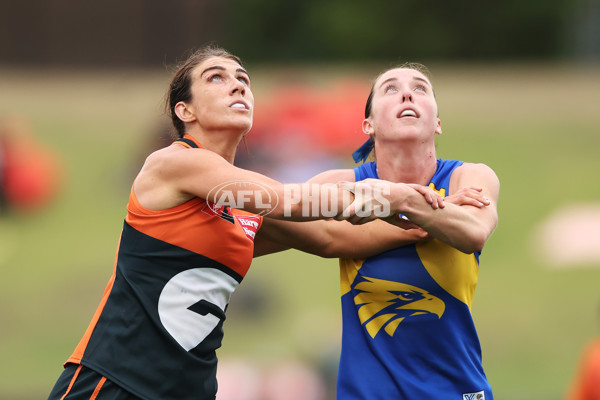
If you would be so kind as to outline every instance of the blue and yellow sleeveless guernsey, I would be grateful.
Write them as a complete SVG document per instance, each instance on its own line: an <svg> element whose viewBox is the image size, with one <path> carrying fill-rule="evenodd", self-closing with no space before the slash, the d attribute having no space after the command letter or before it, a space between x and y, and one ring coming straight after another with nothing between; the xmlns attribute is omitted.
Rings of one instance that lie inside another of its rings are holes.
<svg viewBox="0 0 600 400"><path fill-rule="evenodd" d="M492 400L493 396L482 366L480 345L470 310L477 281L479 254L465 254L433 238L425 242L398 248L366 259L340 259L342 312L343 316L342 347L336 397L341 400L408 400L431 399L456 400ZM447 193L451 173L464 162L438 159L436 172L428 185L443 196ZM356 181L378 177L375 163L367 163L355 168Z"/></svg>
<svg viewBox="0 0 600 400"><path fill-rule="evenodd" d="M260 216L219 206L200 198L194 198L185 203L170 209L159 211L148 210L140 205L132 188L114 270L98 309L78 346L66 363L81 364L97 372L136 396L146 400L188 399L201 400L214 399L217 389L216 372L217 364L216 349L220 347L223 335L222 326L225 319L225 310L231 295L248 271L253 255L254 236L262 221ZM199 147L187 134L185 140L177 144L189 147Z"/></svg>

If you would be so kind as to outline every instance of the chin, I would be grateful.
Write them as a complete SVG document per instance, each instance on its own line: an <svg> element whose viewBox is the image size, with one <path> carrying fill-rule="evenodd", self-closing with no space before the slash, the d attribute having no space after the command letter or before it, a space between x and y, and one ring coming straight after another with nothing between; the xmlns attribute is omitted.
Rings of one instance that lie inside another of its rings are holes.
<svg viewBox="0 0 600 400"><path fill-rule="evenodd" d="M231 121L233 120L228 121L222 125L221 124L221 128L226 130L239 132L241 134L245 134L251 129L252 125L252 121L238 119L237 121Z"/></svg>
<svg viewBox="0 0 600 400"><path fill-rule="evenodd" d="M236 125L234 129L241 135L246 135L250 130L252 126L251 124L247 125Z"/></svg>
<svg viewBox="0 0 600 400"><path fill-rule="evenodd" d="M251 130L253 123L252 125L252 121L248 121L250 122L244 123L239 125L239 129L244 133L242 134L246 134Z"/></svg>

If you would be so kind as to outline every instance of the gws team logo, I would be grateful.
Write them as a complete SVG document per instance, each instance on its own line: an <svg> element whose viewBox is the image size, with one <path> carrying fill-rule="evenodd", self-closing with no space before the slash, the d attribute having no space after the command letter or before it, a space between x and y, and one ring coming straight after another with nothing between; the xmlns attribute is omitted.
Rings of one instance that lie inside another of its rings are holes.
<svg viewBox="0 0 600 400"><path fill-rule="evenodd" d="M161 322L170 335L187 351L191 351L203 342L225 318L225 310L229 302L231 294L239 284L236 280L220 270L211 268L193 268L179 273L171 278L164 287L160 295L158 303L158 312Z"/></svg>
<svg viewBox="0 0 600 400"><path fill-rule="evenodd" d="M440 319L445 310L445 303L439 298L420 288L408 284L363 276L364 280L354 285L353 287L360 292L354 298L355 304L359 307L358 311L359 319L373 339L383 327L388 335L393 336L400 323L407 318L422 316L434 316Z"/></svg>
<svg viewBox="0 0 600 400"><path fill-rule="evenodd" d="M485 400L485 395L483 390L475 393L471 393L463 394L463 400Z"/></svg>

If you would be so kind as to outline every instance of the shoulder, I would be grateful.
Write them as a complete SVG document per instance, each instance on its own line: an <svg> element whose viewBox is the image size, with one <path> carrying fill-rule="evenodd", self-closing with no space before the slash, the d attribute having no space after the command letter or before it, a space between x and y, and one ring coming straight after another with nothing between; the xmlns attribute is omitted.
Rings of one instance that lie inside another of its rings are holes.
<svg viewBox="0 0 600 400"><path fill-rule="evenodd" d="M492 198L497 198L500 186L499 180L493 169L485 164L481 163L469 163L465 162L454 170L450 179L450 192L453 193L462 188L470 186L480 187L486 189L485 192L492 196Z"/></svg>
<svg viewBox="0 0 600 400"><path fill-rule="evenodd" d="M460 170L471 172L476 171L486 171L494 173L493 169L487 165L482 163L475 163L467 162L465 161L455 169Z"/></svg>
<svg viewBox="0 0 600 400"><path fill-rule="evenodd" d="M493 169L485 164L481 163L473 163L465 162L456 168L453 174L457 176L457 177L462 176L473 176L471 175L489 176L487 177L498 179Z"/></svg>
<svg viewBox="0 0 600 400"><path fill-rule="evenodd" d="M134 182L134 190L139 202L145 207L154 210L160 210L176 206L197 195L190 189L192 185L198 178L213 170L220 170L220 163L227 163L224 159L215 153L205 149L189 148L178 145L172 145L156 151L148 156Z"/></svg>
<svg viewBox="0 0 600 400"><path fill-rule="evenodd" d="M198 170L198 168L207 167L224 162L227 163L222 157L212 151L200 148L189 148L178 145L172 145L156 151L152 153L147 157L142 170L153 171L172 174L186 173L190 170Z"/></svg>
<svg viewBox="0 0 600 400"><path fill-rule="evenodd" d="M308 182L313 183L336 183L340 181L344 181L355 182L355 174L353 169L335 169L323 172L311 178Z"/></svg>

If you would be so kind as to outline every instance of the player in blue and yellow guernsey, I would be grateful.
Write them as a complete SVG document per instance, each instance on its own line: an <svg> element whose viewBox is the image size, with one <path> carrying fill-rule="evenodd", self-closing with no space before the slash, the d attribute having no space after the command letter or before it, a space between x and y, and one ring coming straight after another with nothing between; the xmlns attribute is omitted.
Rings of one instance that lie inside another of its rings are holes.
<svg viewBox="0 0 600 400"><path fill-rule="evenodd" d="M244 277L251 263L255 236L263 221L262 212L274 218L288 218L299 221L324 218L319 214L303 215L303 198L292 204L266 200L270 197L284 199L284 185L259 174L234 167L233 162L238 144L251 127L254 104L249 77L240 60L223 49L208 47L195 53L179 67L171 83L168 99L169 112L180 138L170 145L151 154L135 179L131 190L114 269L97 311L49 396L49 400L213 400L217 391L217 350L221 345L226 308L231 295ZM308 200L317 202L317 210L342 209L343 191L332 184L317 190ZM237 211L219 202L219 195L244 201L235 203ZM302 192L315 187L304 184L291 184L286 189Z"/></svg>
<svg viewBox="0 0 600 400"><path fill-rule="evenodd" d="M474 392L488 399L492 398L491 389L482 368L480 346L470 311L476 285L480 251L466 254L436 239L432 239L405 246L364 259L340 258L343 324L342 350L338 380L338 399L378 399L391 398L406 399L423 398L460 399ZM434 190L448 192L451 173L463 162L438 159L436 172L429 183ZM376 163L366 163L355 169L357 181L367 178L377 178Z"/></svg>
<svg viewBox="0 0 600 400"><path fill-rule="evenodd" d="M426 186L446 199L444 207L430 208L424 197L409 193L393 196L392 209L401 212L397 216L359 226L337 221L315 221L301 224L265 219L255 247L255 256L291 247L326 257L340 257L341 294L343 329L337 388L337 400L404 400L427 399L460 400L493 400L492 390L484 372L480 345L471 314L471 309L478 277L481 251L497 225L497 202L499 194L499 181L492 169L485 165L436 158L434 137L442 132L436 101L428 71L423 65L410 63L386 71L377 77L367 101L363 130L370 138L354 155L356 161L365 160L374 149L376 160L352 169L326 171L310 181L318 183L345 181L353 182L356 190L371 179ZM395 239L396 247L370 255L367 247L385 242L390 245ZM412 229L402 230L393 225Z"/></svg>

